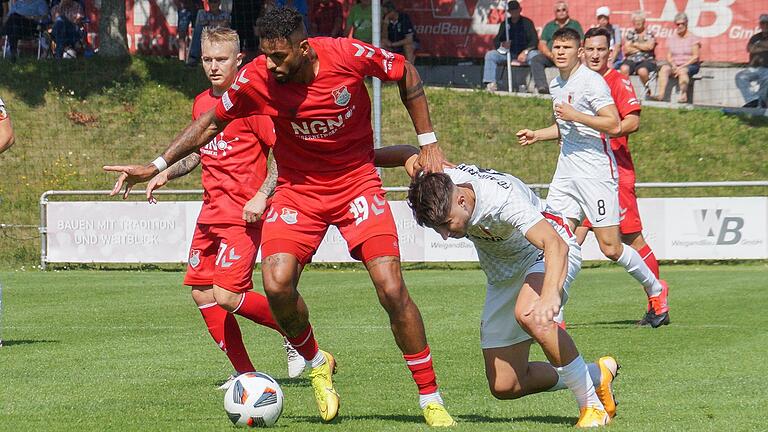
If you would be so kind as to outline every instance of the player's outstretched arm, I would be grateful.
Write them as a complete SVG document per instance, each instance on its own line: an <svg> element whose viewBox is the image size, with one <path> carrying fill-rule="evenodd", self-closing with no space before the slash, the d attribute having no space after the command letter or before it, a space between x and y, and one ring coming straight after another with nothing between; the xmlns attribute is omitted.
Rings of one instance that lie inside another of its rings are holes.
<svg viewBox="0 0 768 432"><path fill-rule="evenodd" d="M184 129L167 148L162 155L147 165L109 165L102 167L105 171L121 173L120 174L110 195L114 196L124 187L123 199L127 198L129 192L135 184L149 180L161 171L165 170L168 164L173 164L184 157L207 143L227 125L215 117L215 108L203 114Z"/></svg>
<svg viewBox="0 0 768 432"><path fill-rule="evenodd" d="M556 123L546 128L536 130L524 129L517 132L516 135L518 139L518 143L523 146L533 144L540 141L559 139L559 129Z"/></svg>
<svg viewBox="0 0 768 432"><path fill-rule="evenodd" d="M567 121L572 121L581 123L598 131L613 136L618 136L621 132L621 124L619 115L615 104L608 105L598 110L596 115L585 114L575 109L572 105L565 103L559 103L555 105L554 112L556 118Z"/></svg>
<svg viewBox="0 0 768 432"><path fill-rule="evenodd" d="M536 323L542 325L553 320L559 312L563 287L567 273L568 259L568 246L560 236L546 220L541 220L528 230L524 236L535 246L544 251L545 270L540 299L534 303L526 315L533 315Z"/></svg>
<svg viewBox="0 0 768 432"><path fill-rule="evenodd" d="M403 167L411 156L419 155L419 149L413 146L407 145L394 145L375 149L374 162L375 166L385 168Z"/></svg>
<svg viewBox="0 0 768 432"><path fill-rule="evenodd" d="M404 77L398 83L401 100L405 106L413 123L421 149L417 160L426 172L441 172L445 159L432 127L428 104L422 81L416 67L406 60Z"/></svg>
<svg viewBox="0 0 768 432"><path fill-rule="evenodd" d="M145 192L148 203L156 203L157 201L153 194L154 191L166 185L171 180L186 175L195 169L200 163L200 156L198 153L194 152L177 162L167 169L161 172L152 178L147 185Z"/></svg>

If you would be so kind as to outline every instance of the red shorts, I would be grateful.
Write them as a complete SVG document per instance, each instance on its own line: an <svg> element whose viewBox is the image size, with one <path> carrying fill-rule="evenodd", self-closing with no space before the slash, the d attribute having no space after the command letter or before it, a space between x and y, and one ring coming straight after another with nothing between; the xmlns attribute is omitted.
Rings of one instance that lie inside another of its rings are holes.
<svg viewBox="0 0 768 432"><path fill-rule="evenodd" d="M642 231L642 224L638 206L634 182L623 182L620 180L618 184L620 215L620 232L625 235L630 234L637 233ZM592 226L589 220L585 219L581 225L590 229Z"/></svg>
<svg viewBox="0 0 768 432"><path fill-rule="evenodd" d="M331 194L305 193L293 188L278 189L274 196L265 220L261 246L262 258L278 253L291 253L303 264L310 262L330 225L335 225L347 243L351 255L356 259L364 261L383 256L399 256L399 246L397 240L397 230L390 207L380 186L369 186Z"/></svg>
<svg viewBox="0 0 768 432"><path fill-rule="evenodd" d="M215 285L233 292L245 292L253 288L252 276L253 268L257 255L261 232L261 223L252 226L197 224L190 249L187 272L183 284L190 286L200 286Z"/></svg>

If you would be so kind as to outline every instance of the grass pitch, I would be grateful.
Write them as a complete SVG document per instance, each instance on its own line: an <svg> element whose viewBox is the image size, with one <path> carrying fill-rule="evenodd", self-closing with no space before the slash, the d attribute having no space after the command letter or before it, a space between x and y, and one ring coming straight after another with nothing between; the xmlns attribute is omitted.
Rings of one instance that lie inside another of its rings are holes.
<svg viewBox="0 0 768 432"><path fill-rule="evenodd" d="M4 347L0 348L0 430L233 430L222 408L223 393L215 388L232 371L225 357L213 344L177 272L68 271L64 272L0 273L5 288ZM764 430L768 401L763 369L768 341L766 310L768 303L765 263L717 266L666 266L661 269L671 288L672 325L656 330L634 327L633 322L642 314L644 295L634 281L616 266L584 270L576 282L566 314L569 330L587 360L613 353L623 366L615 388L620 402L618 415L609 430ZM285 410L276 428L293 431L315 430L334 431L425 430L414 387L365 271L305 271L301 284L321 346L337 355L339 363L337 386L342 397L341 415L334 425L321 425L307 379L287 380L285 358L278 335L240 318L241 327L255 365L279 380L285 393ZM404 273L412 294L424 315L438 377L449 410L461 424L454 430L488 431L495 430L569 430L577 417L576 405L569 392L546 393L512 401L497 401L487 391L478 339L479 316L484 296L484 275L478 270L415 270ZM537 347L532 356L543 358Z"/></svg>

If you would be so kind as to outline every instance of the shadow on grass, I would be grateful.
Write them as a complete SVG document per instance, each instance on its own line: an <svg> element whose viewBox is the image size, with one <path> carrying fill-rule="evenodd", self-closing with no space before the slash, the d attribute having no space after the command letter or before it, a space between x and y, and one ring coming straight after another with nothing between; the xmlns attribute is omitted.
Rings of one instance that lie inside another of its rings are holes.
<svg viewBox="0 0 768 432"><path fill-rule="evenodd" d="M340 424L345 421L358 420L374 420L395 422L420 424L424 423L424 417L422 416L393 414L371 415L348 415L340 414L337 418L327 424ZM302 423L323 424L327 423L321 420L319 416L285 416L294 421Z"/></svg>
<svg viewBox="0 0 768 432"><path fill-rule="evenodd" d="M278 379L279 383L282 387L311 387L310 379L304 378L299 377L297 378L284 378Z"/></svg>
<svg viewBox="0 0 768 432"><path fill-rule="evenodd" d="M58 343L61 341L55 340L42 340L24 339L20 339L16 340L10 339L12 340L2 340L2 347L6 347L18 345L27 345L45 343Z"/></svg>
<svg viewBox="0 0 768 432"><path fill-rule="evenodd" d="M567 329L584 329L598 326L602 327L623 328L627 328L640 327L636 325L637 320L616 320L614 321L603 321L595 322L579 323L575 323L567 322Z"/></svg>
<svg viewBox="0 0 768 432"><path fill-rule="evenodd" d="M512 417L491 417L480 415L470 414L472 415L461 415L456 417L457 422L472 423L511 423L528 422L548 424L571 425L575 424L576 418L560 416L534 416Z"/></svg>

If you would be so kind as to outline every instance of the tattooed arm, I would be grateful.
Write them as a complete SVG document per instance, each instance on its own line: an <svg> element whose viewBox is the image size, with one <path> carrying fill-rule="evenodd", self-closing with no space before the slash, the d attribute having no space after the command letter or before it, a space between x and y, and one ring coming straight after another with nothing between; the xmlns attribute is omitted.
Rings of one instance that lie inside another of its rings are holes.
<svg viewBox="0 0 768 432"><path fill-rule="evenodd" d="M267 203L268 197L272 195L277 184L278 172L276 162L271 154L270 156L269 167L266 179L264 181L256 194L244 205L242 218L247 222L254 223L258 221L267 207Z"/></svg>
<svg viewBox="0 0 768 432"><path fill-rule="evenodd" d="M156 200L153 194L154 190L161 188L171 180L185 175L194 170L200 163L200 156L198 153L194 152L177 162L151 179L146 188L146 197L149 203L155 203Z"/></svg>
<svg viewBox="0 0 768 432"><path fill-rule="evenodd" d="M408 111L417 134L420 135L433 133L433 129L430 116L428 104L422 81L416 68L409 62L405 62L405 73L402 79L398 83L401 100ZM421 146L418 161L425 171L432 172L438 172L442 171L442 167L445 159L441 149L435 139L430 139L428 134L425 139L432 142Z"/></svg>

